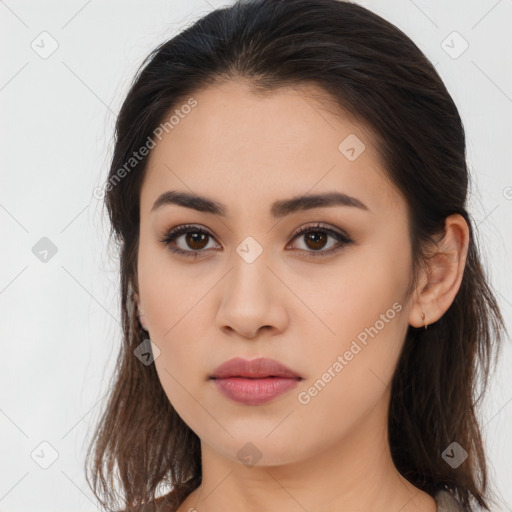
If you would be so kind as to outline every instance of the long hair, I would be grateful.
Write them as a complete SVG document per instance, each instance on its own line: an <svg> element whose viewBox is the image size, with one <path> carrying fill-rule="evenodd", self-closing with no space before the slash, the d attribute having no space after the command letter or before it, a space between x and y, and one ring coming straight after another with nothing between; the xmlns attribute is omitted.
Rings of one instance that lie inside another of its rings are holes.
<svg viewBox="0 0 512 512"><path fill-rule="evenodd" d="M123 340L108 400L86 456L86 479L103 506L113 511L119 504L119 495L127 512L154 501L160 486L172 486L171 497L177 505L201 483L200 439L182 420L170 404L153 365L144 366L133 353L146 336L137 319L133 293L137 292L137 257L139 237L139 197L148 156L133 159L133 154L173 127L171 117L178 107L189 104L193 94L216 82L242 79L256 94L274 91L281 87L319 86L342 112L350 113L373 133L389 179L403 195L407 203L413 258L413 286L428 257L425 248L435 235L443 232L446 217L457 212L466 220L471 235L461 287L447 312L426 330L409 326L393 379L388 426L391 453L398 471L418 488L432 495L440 484L453 493L470 512L476 504L489 511L487 462L477 416L479 402L486 388L491 365L496 360L505 327L498 305L483 270L472 220L466 209L469 179L463 126L457 109L440 76L418 47L398 28L360 5L338 0L239 0L231 6L212 11L152 51L140 66L118 116L115 133L115 145L109 174L105 187L105 202L111 225L110 235L119 248L121 305ZM457 469L446 462L442 453L455 441L469 454ZM119 483L121 494L114 490Z"/></svg>

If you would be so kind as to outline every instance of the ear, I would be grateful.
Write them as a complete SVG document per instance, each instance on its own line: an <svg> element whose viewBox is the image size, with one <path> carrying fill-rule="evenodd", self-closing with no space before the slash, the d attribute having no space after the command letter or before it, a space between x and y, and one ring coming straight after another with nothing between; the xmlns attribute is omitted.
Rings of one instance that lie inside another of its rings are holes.
<svg viewBox="0 0 512 512"><path fill-rule="evenodd" d="M140 299L139 294L135 292L134 295L135 302L137 307L137 315L139 319L139 321L144 330L148 331L148 330L144 313L143 308L142 308Z"/></svg>
<svg viewBox="0 0 512 512"><path fill-rule="evenodd" d="M430 256L427 261L427 269L423 271L417 287L414 293L414 297L409 314L409 324L414 327L421 327L435 322L444 315L452 303L460 287L465 267L469 242L469 228L463 217L457 213L446 218L444 235L433 245ZM422 312L426 317L422 320Z"/></svg>

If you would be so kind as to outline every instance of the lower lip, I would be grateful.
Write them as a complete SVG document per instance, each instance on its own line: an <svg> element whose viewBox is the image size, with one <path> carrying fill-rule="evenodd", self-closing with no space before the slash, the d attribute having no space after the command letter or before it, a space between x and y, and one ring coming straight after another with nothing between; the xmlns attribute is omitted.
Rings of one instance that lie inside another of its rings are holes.
<svg viewBox="0 0 512 512"><path fill-rule="evenodd" d="M249 378L233 377L231 378L214 379L215 383L222 394L236 402L248 405L259 405L270 401L276 397L296 387L300 379L271 377L263 378Z"/></svg>

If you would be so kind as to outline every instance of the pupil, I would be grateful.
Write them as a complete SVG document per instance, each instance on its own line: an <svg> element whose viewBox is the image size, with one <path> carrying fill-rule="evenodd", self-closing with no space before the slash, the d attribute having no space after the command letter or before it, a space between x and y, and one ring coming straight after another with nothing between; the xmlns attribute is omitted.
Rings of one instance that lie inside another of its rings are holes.
<svg viewBox="0 0 512 512"><path fill-rule="evenodd" d="M309 242L313 242L313 246L310 248L317 249L321 249L325 244L326 234L321 232L316 232L314 233L310 233L307 235L307 239Z"/></svg>
<svg viewBox="0 0 512 512"><path fill-rule="evenodd" d="M199 249L203 248L206 244L205 243L201 244L201 240L203 243L206 239L207 235L203 233L199 233L195 232L197 233L189 233L187 238L187 242L192 249ZM195 244L199 244L198 246Z"/></svg>

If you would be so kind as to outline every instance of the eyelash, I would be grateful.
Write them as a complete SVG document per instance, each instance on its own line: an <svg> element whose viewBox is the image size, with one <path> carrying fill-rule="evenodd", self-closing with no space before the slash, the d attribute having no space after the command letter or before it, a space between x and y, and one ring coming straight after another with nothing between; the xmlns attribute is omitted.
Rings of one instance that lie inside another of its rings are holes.
<svg viewBox="0 0 512 512"><path fill-rule="evenodd" d="M343 234L320 224L312 226L300 227L294 234L292 241L304 234L321 232L326 233L334 238L338 241L338 245L330 249L317 251L309 250L299 250L306 253L308 257L318 257L337 253L345 247L353 243L351 239ZM193 233L198 233L207 235L212 238L214 238L211 233L194 225L186 224L174 228L168 231L166 235L160 240L164 245L168 246L171 251L181 256L197 258L200 252L207 252L204 250L183 250L176 248L171 248L170 245L175 239L184 234Z"/></svg>

